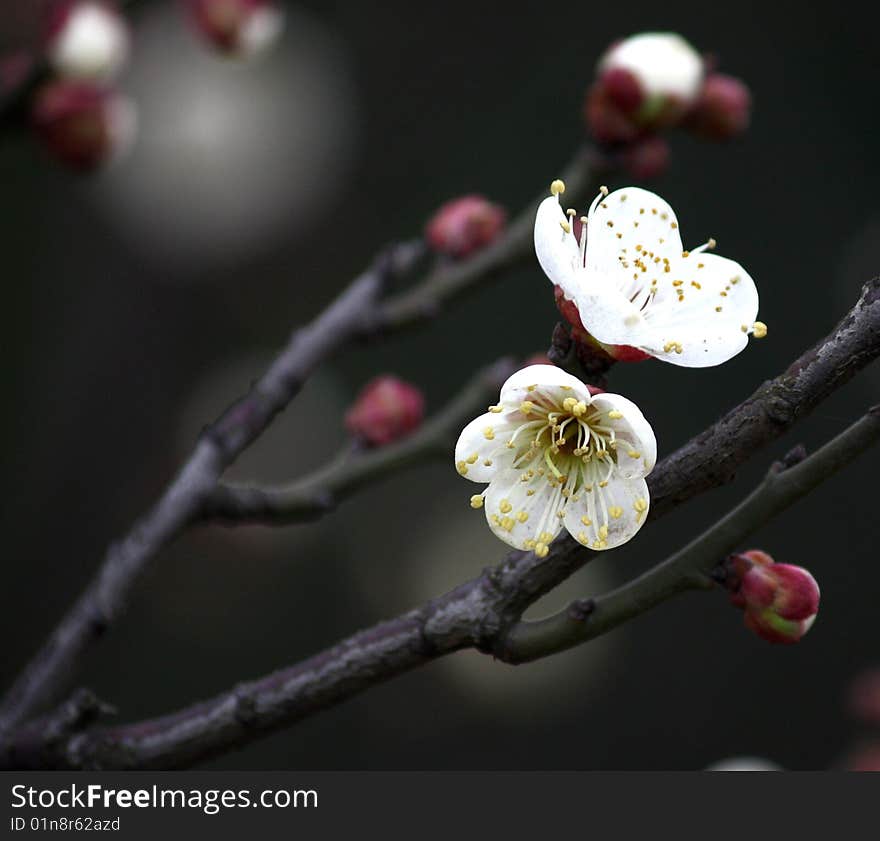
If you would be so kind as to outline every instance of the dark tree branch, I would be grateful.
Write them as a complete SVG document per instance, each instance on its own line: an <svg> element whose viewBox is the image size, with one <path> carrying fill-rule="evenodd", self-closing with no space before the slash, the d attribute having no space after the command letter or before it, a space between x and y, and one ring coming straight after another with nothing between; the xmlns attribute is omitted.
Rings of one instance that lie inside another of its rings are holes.
<svg viewBox="0 0 880 841"><path fill-rule="evenodd" d="M352 341L403 328L436 313L442 304L529 254L535 205L530 204L495 243L466 261L438 266L413 288L381 301L381 296L389 276L405 272L423 253L420 244L389 249L373 266L351 284L319 317L294 332L287 346L248 393L205 430L191 456L154 506L123 540L110 547L97 574L0 702L0 743L19 724L58 697L87 647L101 636L122 610L129 592L152 556L200 516L203 505L226 468L267 428L277 413L283 410L317 366ZM591 168L599 159L589 151L579 151L564 175L577 195L593 177Z"/></svg>
<svg viewBox="0 0 880 841"><path fill-rule="evenodd" d="M520 622L512 627L496 648L496 654L507 662L520 663L542 658L596 638L678 594L693 589L705 589L712 586L711 572L725 556L737 549L748 536L866 451L880 438L880 407L874 407L866 415L811 456L792 466L774 464L761 484L736 507L704 533L666 560L627 584L607 594L587 601L590 609L583 611L584 600L576 601L553 616L535 622Z"/></svg>
<svg viewBox="0 0 880 841"><path fill-rule="evenodd" d="M357 634L306 661L170 715L139 723L85 731L39 754L27 753L13 738L0 765L19 767L107 768L154 768L186 765L227 750L342 701L363 690L435 658L469 646L515 661L530 653L516 635L525 609L587 562L593 555L570 539L558 539L544 559L522 551L511 552L501 564L414 611ZM730 480L735 468L780 434L880 353L880 280L867 284L858 303L831 333L780 375L694 440L657 465L650 478L653 517L660 516L696 494ZM875 412L813 456L779 474L794 478L773 486L772 505L785 507L812 488L824 472L838 469L877 437L877 416ZM625 587L606 597L610 602L583 600L568 608L571 619L596 629L611 616L640 613L639 593ZM703 575L681 576L678 568L670 585L663 565L651 597L659 601L678 591L684 579L692 584L705 583Z"/></svg>

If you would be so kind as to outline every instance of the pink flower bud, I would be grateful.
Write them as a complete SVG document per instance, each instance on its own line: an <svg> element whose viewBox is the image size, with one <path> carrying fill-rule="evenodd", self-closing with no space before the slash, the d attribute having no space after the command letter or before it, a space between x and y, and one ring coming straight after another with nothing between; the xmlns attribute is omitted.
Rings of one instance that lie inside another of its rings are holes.
<svg viewBox="0 0 880 841"><path fill-rule="evenodd" d="M492 203L480 195L467 195L447 202L438 209L426 226L425 235L431 248L438 252L461 258L487 246L495 240L503 229L506 222L506 211L501 206Z"/></svg>
<svg viewBox="0 0 880 841"><path fill-rule="evenodd" d="M278 39L283 29L283 12L277 0L183 0L193 25L201 37L217 50L229 54L248 56L259 54L270 48Z"/></svg>
<svg viewBox="0 0 880 841"><path fill-rule="evenodd" d="M126 149L133 139L136 127L136 113L133 105L128 99L111 89L91 83L61 80L48 84L37 93L32 108L31 119L34 129L52 155L62 163L74 169L88 171L107 163Z"/></svg>
<svg viewBox="0 0 880 841"><path fill-rule="evenodd" d="M385 375L376 378L366 385L346 415L345 424L350 433L373 446L387 445L406 436L420 426L424 416L424 399L420 389L393 376Z"/></svg>
<svg viewBox="0 0 880 841"><path fill-rule="evenodd" d="M602 144L615 145L628 143L637 138L642 130L632 115L624 112L613 99L600 80L592 86L588 92L584 106L584 117L590 132L594 139Z"/></svg>
<svg viewBox="0 0 880 841"><path fill-rule="evenodd" d="M733 138L745 132L750 122L751 102L751 93L743 82L735 77L714 73L707 78L703 86L699 99L685 120L685 126L694 133L707 139L721 141Z"/></svg>
<svg viewBox="0 0 880 841"><path fill-rule="evenodd" d="M668 168L670 160L670 147L664 138L655 135L646 137L638 140L626 147L621 154L621 161L624 167L632 177L638 180L648 180L656 178L664 174Z"/></svg>
<svg viewBox="0 0 880 841"><path fill-rule="evenodd" d="M757 550L730 557L726 565L727 576L725 584L731 591L731 602L744 610L745 625L760 637L771 642L796 643L811 627L818 612L820 595L818 584L807 570L791 565L774 563L769 555Z"/></svg>
<svg viewBox="0 0 880 841"><path fill-rule="evenodd" d="M873 668L862 673L854 679L848 690L847 697L847 706L850 713L860 720L876 725L880 725L880 668Z"/></svg>
<svg viewBox="0 0 880 841"><path fill-rule="evenodd" d="M127 60L129 52L129 33L127 24L116 2L109 0L57 0L50 8L46 31L46 54L49 62L58 74L69 78L103 80L109 80L120 70Z"/></svg>

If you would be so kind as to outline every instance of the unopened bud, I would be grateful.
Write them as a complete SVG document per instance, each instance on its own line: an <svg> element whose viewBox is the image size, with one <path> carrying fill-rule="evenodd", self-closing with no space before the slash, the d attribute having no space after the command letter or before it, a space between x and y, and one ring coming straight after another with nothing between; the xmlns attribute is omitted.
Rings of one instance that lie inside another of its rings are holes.
<svg viewBox="0 0 880 841"><path fill-rule="evenodd" d="M751 106L751 94L746 85L737 78L714 72L706 79L697 101L685 121L686 128L698 135L707 139L721 141L731 139L745 132L750 122Z"/></svg>
<svg viewBox="0 0 880 841"><path fill-rule="evenodd" d="M48 84L37 93L32 108L31 121L35 131L51 154L62 163L74 169L86 171L96 169L117 157L129 147L134 138L137 123L135 107L131 101L114 90L92 83L61 80Z"/></svg>
<svg viewBox="0 0 880 841"><path fill-rule="evenodd" d="M51 5L46 34L46 53L49 63L59 75L73 79L109 80L120 70L127 60L129 52L129 33L127 24L116 2L109 0L62 0Z"/></svg>
<svg viewBox="0 0 880 841"><path fill-rule="evenodd" d="M624 167L633 178L639 180L649 180L657 178L664 174L668 168L670 160L670 147L666 140L662 137L654 135L640 139L627 146L621 153L621 161Z"/></svg>
<svg viewBox="0 0 880 841"><path fill-rule="evenodd" d="M447 202L438 209L426 226L425 234L430 247L435 251L459 258L464 257L490 244L499 236L506 222L506 211L501 207L478 195L468 195Z"/></svg>
<svg viewBox="0 0 880 841"><path fill-rule="evenodd" d="M376 378L366 385L346 415L345 424L351 434L373 446L387 445L406 436L420 426L424 416L424 397L418 388L393 376L385 375Z"/></svg>
<svg viewBox="0 0 880 841"><path fill-rule="evenodd" d="M672 124L694 105L700 90L704 72L704 60L685 39L674 33L641 33L617 42L604 55L599 62L597 82L607 101L644 130L654 129Z"/></svg>
<svg viewBox="0 0 880 841"><path fill-rule="evenodd" d="M725 567L725 584L731 592L731 602L745 611L744 620L747 627L762 638L770 642L791 643L799 641L812 625L818 612L820 596L819 586L811 574L801 567L774 563L769 555L757 549L729 557Z"/></svg>
<svg viewBox="0 0 880 841"><path fill-rule="evenodd" d="M283 12L277 0L183 0L195 29L201 37L217 50L229 54L247 57L263 53L276 43L283 30L284 19Z"/></svg>
<svg viewBox="0 0 880 841"><path fill-rule="evenodd" d="M860 720L876 725L880 725L880 668L875 667L861 673L852 681L847 694L847 706L850 713Z"/></svg>

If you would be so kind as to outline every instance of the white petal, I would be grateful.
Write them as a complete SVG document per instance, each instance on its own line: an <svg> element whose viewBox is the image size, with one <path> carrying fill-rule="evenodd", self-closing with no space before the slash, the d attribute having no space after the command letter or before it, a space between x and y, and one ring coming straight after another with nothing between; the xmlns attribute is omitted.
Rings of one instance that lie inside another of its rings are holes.
<svg viewBox="0 0 880 841"><path fill-rule="evenodd" d="M455 448L455 463L459 473L472 481L481 482L489 482L499 471L511 467L516 452L505 445L516 426L505 415L489 412L471 421L462 431Z"/></svg>
<svg viewBox="0 0 880 841"><path fill-rule="evenodd" d="M616 474L625 479L644 477L650 473L656 463L657 453L656 437L651 426L635 403L620 395L609 393L597 394L593 399L593 407L604 413L618 412L623 416L619 418L606 416L602 418L603 425L613 428L616 437L620 442L616 448L617 458L617 469Z"/></svg>
<svg viewBox="0 0 880 841"><path fill-rule="evenodd" d="M642 313L620 290L621 277L617 273L607 274L581 272L578 277L575 293L571 298L576 304L583 327L595 338L603 343L638 346L640 342L647 340L650 335L646 330Z"/></svg>
<svg viewBox="0 0 880 841"><path fill-rule="evenodd" d="M570 224L560 205L558 197L554 195L547 198L539 205L535 220L534 239L536 255L543 270L552 283L559 285L570 298L573 293L576 272L580 265L580 252L573 233L565 231L564 227Z"/></svg>
<svg viewBox="0 0 880 841"><path fill-rule="evenodd" d="M626 187L613 192L597 205L589 221L585 264L588 271L603 274L614 273L630 279L635 272L632 263L643 254L650 254L645 262L652 267L654 259L681 257L682 243L676 215L668 203L653 192L635 187ZM623 262L632 264L627 269L623 269Z"/></svg>
<svg viewBox="0 0 880 841"><path fill-rule="evenodd" d="M549 483L546 478L535 475L530 482L522 482L524 470L505 470L494 478L486 491L484 507L487 520L492 531L502 540L512 546L522 549L536 548L527 541L548 544L561 532L563 521L557 513L563 509L560 485Z"/></svg>
<svg viewBox="0 0 880 841"><path fill-rule="evenodd" d="M738 262L712 254L700 253L675 261L660 283L658 293L645 310L644 320L648 330L639 347L658 358L687 367L705 367L721 364L739 353L747 344L749 330L757 317L759 301L754 281ZM672 288L672 280L682 280L680 287ZM682 290L681 301L677 289Z"/></svg>
<svg viewBox="0 0 880 841"><path fill-rule="evenodd" d="M597 487L590 493L582 492L576 500L569 500L565 508L564 526L574 538L584 545L594 549L612 549L630 540L645 522L649 506L649 495L647 485L643 478L625 479L616 476L611 478L607 487L603 489Z"/></svg>
<svg viewBox="0 0 880 841"><path fill-rule="evenodd" d="M568 395L589 404L591 399L588 387L574 376L553 365L532 365L515 372L502 386L500 400L505 407L515 408L538 392L561 402Z"/></svg>

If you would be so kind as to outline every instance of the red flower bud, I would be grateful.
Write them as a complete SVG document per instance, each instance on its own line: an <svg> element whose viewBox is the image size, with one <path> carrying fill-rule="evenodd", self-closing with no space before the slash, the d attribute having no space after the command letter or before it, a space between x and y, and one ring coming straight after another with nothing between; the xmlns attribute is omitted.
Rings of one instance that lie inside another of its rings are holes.
<svg viewBox="0 0 880 841"><path fill-rule="evenodd" d="M431 248L435 251L457 257L464 257L492 243L503 230L506 220L506 211L498 205L492 203L480 195L467 195L447 202L438 209L426 226L425 235Z"/></svg>
<svg viewBox="0 0 880 841"><path fill-rule="evenodd" d="M632 177L638 180L648 180L656 178L664 174L668 168L670 160L670 147L664 138L655 135L639 139L624 149L621 155L621 161L624 167Z"/></svg>
<svg viewBox="0 0 880 841"><path fill-rule="evenodd" d="M283 30L283 11L276 0L183 0L193 25L200 36L216 49L228 54L251 55L263 52L274 44Z"/></svg>
<svg viewBox="0 0 880 841"><path fill-rule="evenodd" d="M880 668L874 668L866 671L856 677L850 686L847 695L847 706L850 713L860 720L880 726Z"/></svg>
<svg viewBox="0 0 880 841"><path fill-rule="evenodd" d="M630 143L643 131L632 116L622 110L609 94L600 80L592 86L588 92L584 106L584 116L591 135L600 143L611 145Z"/></svg>
<svg viewBox="0 0 880 841"><path fill-rule="evenodd" d="M374 446L383 446L405 437L420 426L424 415L424 399L420 389L393 376L385 375L376 378L366 385L346 415L345 424L351 434Z"/></svg>
<svg viewBox="0 0 880 841"><path fill-rule="evenodd" d="M621 67L617 68L613 67L606 70L599 78L599 85L603 90L608 100L623 114L633 114L638 110L644 101L645 95L639 80L633 72Z"/></svg>
<svg viewBox="0 0 880 841"><path fill-rule="evenodd" d="M59 74L70 78L91 79L109 79L119 71L128 58L130 37L127 24L116 2L112 0L58 0L51 5L46 27L45 47L48 61Z"/></svg>
<svg viewBox="0 0 880 841"><path fill-rule="evenodd" d="M130 101L112 89L86 82L56 81L45 86L37 94L33 104L31 118L34 129L52 155L59 161L72 168L85 171L92 170L108 162L127 148L133 138L136 127L136 113Z"/></svg>
<svg viewBox="0 0 880 841"><path fill-rule="evenodd" d="M774 563L769 555L758 550L732 556L727 562L725 584L731 591L730 601L745 612L744 620L747 627L759 636L770 642L791 643L799 641L813 623L818 612L820 595L818 584L807 570L791 565Z"/></svg>
<svg viewBox="0 0 880 841"><path fill-rule="evenodd" d="M706 79L697 102L685 120L685 126L694 133L707 139L721 141L733 138L745 132L750 122L751 102L751 93L742 81L734 77L716 73Z"/></svg>

